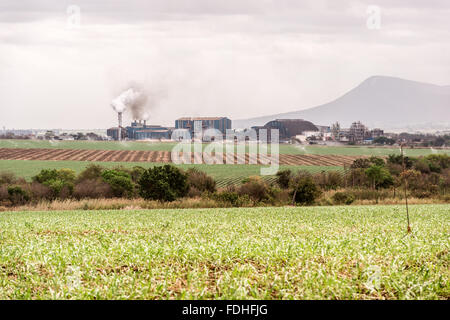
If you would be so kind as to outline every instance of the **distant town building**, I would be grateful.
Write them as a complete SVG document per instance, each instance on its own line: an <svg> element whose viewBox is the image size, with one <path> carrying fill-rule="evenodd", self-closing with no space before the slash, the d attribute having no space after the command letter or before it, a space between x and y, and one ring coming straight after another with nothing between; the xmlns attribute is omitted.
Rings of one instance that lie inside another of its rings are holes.
<svg viewBox="0 0 450 320"><path fill-rule="evenodd" d="M350 142L359 144L364 143L371 143L374 139L379 137L384 136L384 130L377 128L370 130L363 124L359 121L356 122L353 122L350 128L342 128L338 122L334 123L331 128L331 135L333 140L343 142Z"/></svg>
<svg viewBox="0 0 450 320"><path fill-rule="evenodd" d="M368 128L363 124L359 121L355 122L353 122L349 130L349 141L357 143L360 143L370 136Z"/></svg>
<svg viewBox="0 0 450 320"><path fill-rule="evenodd" d="M374 139L379 137L384 136L384 130L377 128L374 129L370 131L371 133L371 137Z"/></svg>

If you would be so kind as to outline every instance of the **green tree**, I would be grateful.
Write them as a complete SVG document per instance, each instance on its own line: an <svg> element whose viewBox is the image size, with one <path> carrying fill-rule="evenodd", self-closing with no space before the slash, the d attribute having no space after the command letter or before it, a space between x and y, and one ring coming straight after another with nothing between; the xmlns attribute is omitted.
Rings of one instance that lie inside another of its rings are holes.
<svg viewBox="0 0 450 320"><path fill-rule="evenodd" d="M381 187L386 187L391 186L394 182L394 181L391 175L387 169L382 166L377 165L373 165L368 168L364 171L366 175L370 181L373 188L377 189Z"/></svg>
<svg viewBox="0 0 450 320"><path fill-rule="evenodd" d="M189 188L187 182L187 178L186 174L174 166L172 165L165 165L163 166L157 166L149 169L144 172L138 182L140 195L145 199L167 201L173 201L180 197L186 196Z"/></svg>
<svg viewBox="0 0 450 320"><path fill-rule="evenodd" d="M108 170L103 170L102 175L103 181L110 185L112 192L115 197L130 197L133 193L134 186L131 178L130 174L119 169L110 169Z"/></svg>
<svg viewBox="0 0 450 320"><path fill-rule="evenodd" d="M293 204L309 205L313 204L316 199L321 195L321 191L319 187L318 187L309 173L299 172L291 179L291 186L293 190L292 192L293 196Z"/></svg>

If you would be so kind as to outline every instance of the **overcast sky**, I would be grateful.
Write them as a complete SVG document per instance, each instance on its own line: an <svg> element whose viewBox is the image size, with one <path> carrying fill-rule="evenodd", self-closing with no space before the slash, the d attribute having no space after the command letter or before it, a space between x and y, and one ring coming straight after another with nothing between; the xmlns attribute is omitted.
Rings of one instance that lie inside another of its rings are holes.
<svg viewBox="0 0 450 320"><path fill-rule="evenodd" d="M345 0L149 0L145 1L89 0L82 1L48 0L0 0L0 126L10 128L106 128L116 124L116 117L109 102L132 82L137 82L146 88L154 105L150 117L153 124L174 125L174 119L183 116L225 116L236 119L304 109L328 102L338 97L373 75L385 75L450 86L450 0L373 0L369 1ZM368 5L377 5L381 11L380 28L376 28L377 17L373 10L368 12ZM77 8L81 11L78 21Z"/></svg>

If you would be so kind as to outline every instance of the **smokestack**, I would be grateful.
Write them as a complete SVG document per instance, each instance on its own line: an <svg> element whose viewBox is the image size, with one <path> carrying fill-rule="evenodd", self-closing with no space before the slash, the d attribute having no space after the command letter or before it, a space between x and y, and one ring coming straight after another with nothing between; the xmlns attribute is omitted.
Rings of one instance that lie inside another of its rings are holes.
<svg viewBox="0 0 450 320"><path fill-rule="evenodd" d="M146 128L146 120L144 120L143 123L143 127Z"/></svg>
<svg viewBox="0 0 450 320"><path fill-rule="evenodd" d="M122 112L118 112L118 141L121 141L122 137L121 138L122 134Z"/></svg>

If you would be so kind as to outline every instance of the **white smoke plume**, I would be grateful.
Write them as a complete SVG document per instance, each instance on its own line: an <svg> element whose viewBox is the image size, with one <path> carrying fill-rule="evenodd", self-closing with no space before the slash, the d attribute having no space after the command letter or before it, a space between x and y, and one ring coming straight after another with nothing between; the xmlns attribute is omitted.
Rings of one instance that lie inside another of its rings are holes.
<svg viewBox="0 0 450 320"><path fill-rule="evenodd" d="M113 109L117 112L123 112L127 109L131 111L134 117L136 114L136 110L140 110L145 105L147 98L145 94L140 90L132 87L124 91L119 96L112 100L111 105Z"/></svg>

